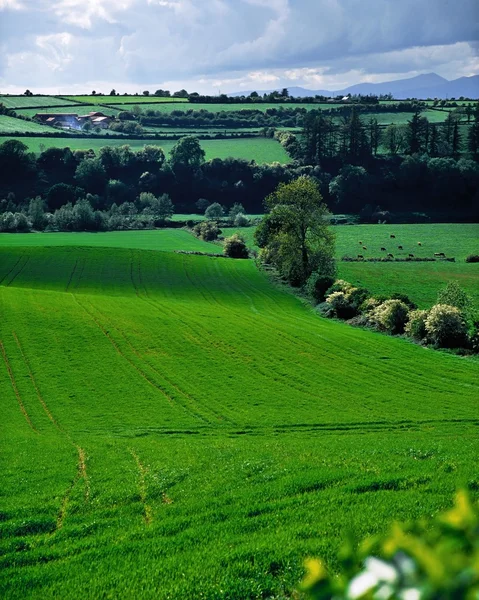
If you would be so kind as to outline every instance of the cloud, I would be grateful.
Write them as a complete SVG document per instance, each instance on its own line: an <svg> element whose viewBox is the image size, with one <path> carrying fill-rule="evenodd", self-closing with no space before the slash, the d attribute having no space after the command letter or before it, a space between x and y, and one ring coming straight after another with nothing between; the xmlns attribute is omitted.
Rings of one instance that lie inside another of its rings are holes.
<svg viewBox="0 0 479 600"><path fill-rule="evenodd" d="M345 77L383 77L434 70L451 77L477 73L479 26L477 0L435 0L433 4L427 0L370 0L360 3L355 0L0 0L0 49L4 57L0 61L0 82L3 90L8 86L39 88L56 85L64 90L75 83L87 85L93 81L115 82L126 89L175 81L190 82L189 87L206 86L208 81L219 81L258 86L291 82L318 88Z"/></svg>

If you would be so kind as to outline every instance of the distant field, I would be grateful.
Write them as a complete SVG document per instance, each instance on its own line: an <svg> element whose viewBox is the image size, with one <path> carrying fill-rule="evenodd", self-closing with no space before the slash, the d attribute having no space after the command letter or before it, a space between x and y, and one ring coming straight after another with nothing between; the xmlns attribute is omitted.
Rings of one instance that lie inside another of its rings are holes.
<svg viewBox="0 0 479 600"><path fill-rule="evenodd" d="M76 102L65 99L52 96L34 96L30 97L26 96L0 96L0 103L4 104L8 108L17 109L15 108L30 107L35 107L70 104L74 105Z"/></svg>
<svg viewBox="0 0 479 600"><path fill-rule="evenodd" d="M465 264L465 257L471 253L479 254L479 224L404 224L402 225L371 225L339 226L333 227L336 237L336 252L339 276L353 283L367 288L374 294L389 294L395 292L404 292L422 308L430 307L435 301L438 289L453 280L458 281L474 300L477 309L479 312L479 264ZM339 259L345 255L354 257L361 253L364 257L380 257L386 254L380 250L383 246L396 257L407 257L410 252L418 257L432 257L435 252L444 252L447 256L457 258L455 263L439 261L424 263L389 263L343 262ZM249 246L253 247L254 228L223 228L223 235L227 236L236 231L241 231L245 237ZM391 234L397 235L395 239L389 238ZM403 250L397 250L399 245L403 245ZM421 242L422 246L418 246L417 242Z"/></svg>
<svg viewBox="0 0 479 600"><path fill-rule="evenodd" d="M341 105L313 103L313 104L290 103L282 105L272 103L260 104L210 104L190 103L186 106L176 106L172 104L163 104L159 106L151 105L150 107L147 102L142 102L138 103L143 110L153 109L159 112L169 113L175 110L185 111L192 110L196 111L203 110L211 112L215 112L251 110L258 110L264 112L268 109L274 109L281 110L282 106L284 109L291 108L303 108L307 110L333 108ZM124 105L119 104L121 110L132 110L132 104Z"/></svg>
<svg viewBox="0 0 479 600"><path fill-rule="evenodd" d="M79 115L83 115L92 112L102 112L106 115L116 116L119 111L113 108L110 108L98 105L93 105L85 106L87 105L75 104L77 105L66 106L55 108L41 108L20 109L16 110L16 114L31 117L38 113L75 113Z"/></svg>
<svg viewBox="0 0 479 600"><path fill-rule="evenodd" d="M263 138L247 138L245 139L202 140L201 145L206 153L206 159L234 157L245 159L249 161L254 160L258 163L270 163L274 162L287 163L290 159L284 149L276 140ZM73 138L23 137L18 139L28 145L31 152L40 153L42 148L55 147L69 147L73 149L89 149L98 150L104 146L119 146L127 144L134 149L142 148L146 143L162 147L167 154L177 141L171 140L162 140L150 139L134 140L126 138L116 139Z"/></svg>
<svg viewBox="0 0 479 600"><path fill-rule="evenodd" d="M88 103L117 104L142 104L146 103L150 104L157 103L188 103L188 99L178 98L167 98L157 97L153 95L149 96L111 96L86 95L82 96L66 96L65 99L79 102Z"/></svg>
<svg viewBox="0 0 479 600"><path fill-rule="evenodd" d="M4 115L0 115L0 133L16 133L27 132L38 133L59 131L58 129L43 125L33 122L15 118ZM0 144L5 140L0 137Z"/></svg>

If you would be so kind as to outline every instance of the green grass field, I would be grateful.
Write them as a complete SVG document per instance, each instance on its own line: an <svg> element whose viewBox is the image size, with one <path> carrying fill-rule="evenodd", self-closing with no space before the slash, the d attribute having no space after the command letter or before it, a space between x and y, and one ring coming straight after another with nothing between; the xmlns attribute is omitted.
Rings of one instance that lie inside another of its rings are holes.
<svg viewBox="0 0 479 600"><path fill-rule="evenodd" d="M68 101L68 100L76 102L97 104L96 103L111 105L122 104L169 104L188 103L188 99L180 98L169 98L157 97L153 95L149 96L114 96L82 95L80 96L67 96L63 97Z"/></svg>
<svg viewBox="0 0 479 600"><path fill-rule="evenodd" d="M113 108L102 106L97 104L93 105L85 105L77 104L73 106L66 106L55 108L34 108L20 109L16 110L16 114L32 117L39 112L44 113L75 113L79 115L83 115L92 112L102 112L106 115L116 116L119 111Z"/></svg>
<svg viewBox="0 0 479 600"><path fill-rule="evenodd" d="M126 598L185 599L288 598L302 576L304 557L313 555L332 560L345 533L364 535L382 531L391 520L429 516L450 505L455 487L465 484L477 491L477 401L479 390L476 361L427 350L406 341L356 329L318 317L297 299L271 286L252 262L172 253L172 249L217 248L197 241L182 230L109 234L0 235L0 395L2 406L0 592L3 598Z"/></svg>
<svg viewBox="0 0 479 600"><path fill-rule="evenodd" d="M12 134L25 132L28 133L35 133L54 132L59 130L55 128L34 122L24 120L4 115L0 115L0 133L12 133ZM4 140L0 140L1 144Z"/></svg>
<svg viewBox="0 0 479 600"><path fill-rule="evenodd" d="M53 96L34 96L30 97L26 96L6 96L0 96L0 103L4 104L8 108L15 109L25 107L36 107L71 104L73 106L77 103L68 99L60 98Z"/></svg>
<svg viewBox="0 0 479 600"><path fill-rule="evenodd" d="M435 303L438 290L450 281L457 281L471 295L479 311L479 265L475 263L465 263L466 255L479 253L479 224L401 224L399 225L369 225L337 226L332 229L336 235L336 254L338 261L338 273L340 277L360 286L368 288L373 294L389 294L395 292L405 293L422 308L427 308ZM396 263L341 262L341 257L346 256L356 257L359 253L366 258L384 256L389 253L399 258L406 258L410 253L418 257L432 257L437 252L444 252L446 256L456 258L455 263L445 261ZM254 247L254 227L240 229L234 228L222 228L224 237L230 235L236 231L241 231L250 247ZM391 234L396 236L394 240L390 238ZM403 246L403 250L398 249L399 245ZM386 248L386 252L381 251L382 247Z"/></svg>
<svg viewBox="0 0 479 600"><path fill-rule="evenodd" d="M249 161L254 160L258 163L270 163L274 162L287 163L291 160L284 149L276 140L263 138L245 138L243 139L202 140L201 145L205 151L207 160L215 158L225 158L230 157L241 158ZM45 148L54 147L68 147L72 149L97 150L104 146L121 146L127 144L133 149L143 148L145 144L157 145L163 148L166 154L170 152L171 148L176 144L176 140L169 140L143 139L137 140L125 138L115 139L71 138L27 137L13 138L18 139L27 145L29 150L38 154Z"/></svg>

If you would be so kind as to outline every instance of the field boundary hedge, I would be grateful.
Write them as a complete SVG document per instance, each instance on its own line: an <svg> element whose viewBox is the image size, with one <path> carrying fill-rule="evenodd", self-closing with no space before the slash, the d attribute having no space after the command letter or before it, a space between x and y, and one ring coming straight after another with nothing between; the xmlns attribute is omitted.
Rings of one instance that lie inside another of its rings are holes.
<svg viewBox="0 0 479 600"><path fill-rule="evenodd" d="M343 256L340 261L347 262L434 262L438 261L447 262L455 262L455 257L444 257L440 258L428 257L407 257L403 258L399 257L371 257L363 258L357 257Z"/></svg>

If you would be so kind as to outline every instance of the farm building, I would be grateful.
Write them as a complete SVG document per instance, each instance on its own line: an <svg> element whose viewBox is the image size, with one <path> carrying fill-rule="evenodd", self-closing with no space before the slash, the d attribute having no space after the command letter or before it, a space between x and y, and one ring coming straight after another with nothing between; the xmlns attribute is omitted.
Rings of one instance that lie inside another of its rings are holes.
<svg viewBox="0 0 479 600"><path fill-rule="evenodd" d="M90 112L89 114L80 116L76 113L39 113L35 114L34 119L44 124L63 128L81 130L86 123L90 123L94 127L99 127L106 130L109 126L112 118L101 112Z"/></svg>

